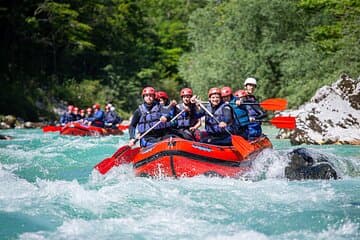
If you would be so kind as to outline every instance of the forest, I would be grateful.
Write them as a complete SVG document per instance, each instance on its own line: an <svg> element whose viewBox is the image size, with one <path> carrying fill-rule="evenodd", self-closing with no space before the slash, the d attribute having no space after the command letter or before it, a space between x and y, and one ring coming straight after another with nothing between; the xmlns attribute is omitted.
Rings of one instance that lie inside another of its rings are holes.
<svg viewBox="0 0 360 240"><path fill-rule="evenodd" d="M237 90L242 88L244 79L251 76L258 80L257 94L259 99L282 97L288 99L290 108L294 108L309 100L319 87L333 82L345 73L355 78L359 77L360 63L360 1L356 0L164 0L23 0L1 1L0 10L0 22L2 31L0 59L0 115L10 114L32 121L57 118L53 110L60 105L72 104L84 108L96 102L102 104L111 102L123 117L129 117L141 101L141 89L146 86L152 86L159 90L164 90L174 99L179 99L179 90L183 87L190 87L205 100L208 88L215 86L229 86Z"/></svg>

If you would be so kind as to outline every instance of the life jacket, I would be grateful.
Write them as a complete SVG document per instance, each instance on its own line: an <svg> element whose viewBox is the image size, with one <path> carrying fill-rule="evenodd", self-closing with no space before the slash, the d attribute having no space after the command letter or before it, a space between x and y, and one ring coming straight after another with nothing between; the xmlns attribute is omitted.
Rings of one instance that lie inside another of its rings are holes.
<svg viewBox="0 0 360 240"><path fill-rule="evenodd" d="M82 119L82 118L80 114L76 114L75 116L74 114L74 121L77 121Z"/></svg>
<svg viewBox="0 0 360 240"><path fill-rule="evenodd" d="M262 134L261 121L255 121L257 122L252 122L249 124L248 125L246 131L246 138L250 140L254 139L261 136ZM253 117L254 118L258 116L259 114L252 105L248 105L244 104L245 107L248 113L249 117ZM245 103L258 103L254 95L248 95L245 100Z"/></svg>
<svg viewBox="0 0 360 240"><path fill-rule="evenodd" d="M251 140L252 140L261 136L262 134L262 132L261 123L257 122L251 122L247 127L245 130L245 135L246 139Z"/></svg>
<svg viewBox="0 0 360 240"><path fill-rule="evenodd" d="M195 109L193 104L191 104L190 107L190 111L184 111L177 119L177 128L185 128L183 129L189 128L193 126L197 123L197 119L193 116ZM184 108L185 108L183 103L177 105L177 109L180 111L184 110Z"/></svg>
<svg viewBox="0 0 360 240"><path fill-rule="evenodd" d="M226 121L223 110L225 106L230 106L226 103L219 103L221 104L219 107L214 110L211 106L211 104L209 104L206 108L212 113L214 117L211 116L207 114L205 116L205 126L206 132L210 135L216 135L220 137L220 136L225 135L229 135L224 128L220 128L218 122L223 122L227 122ZM232 128L228 124L227 128L230 132ZM214 118L215 118L219 121L217 122Z"/></svg>
<svg viewBox="0 0 360 240"><path fill-rule="evenodd" d="M157 123L163 115L162 110L163 110L160 104L156 103L149 109L146 106L144 102L143 104L139 105L139 109L141 113L141 114L137 127L138 132L141 134L145 132ZM155 130L164 129L169 125L166 123L162 123L158 125L153 129Z"/></svg>
<svg viewBox="0 0 360 240"><path fill-rule="evenodd" d="M103 111L99 109L96 113L93 114L93 118L91 119L92 121L92 125L98 127L104 127L104 115L105 115Z"/></svg>
<svg viewBox="0 0 360 240"><path fill-rule="evenodd" d="M232 108L234 117L234 125L238 127L242 127L247 126L250 122L248 112L245 106L243 105L238 106L235 102L240 99L235 97L229 101L231 102L229 103Z"/></svg>
<svg viewBox="0 0 360 240"><path fill-rule="evenodd" d="M244 103L251 103L249 104L244 104L244 105L249 117L254 117L258 115L258 114L251 104L253 104L257 103L257 100L252 95L248 95L248 97L247 95L244 101Z"/></svg>
<svg viewBox="0 0 360 240"><path fill-rule="evenodd" d="M60 121L61 124L65 124L71 122L75 120L75 117L73 113L66 112L61 116Z"/></svg>

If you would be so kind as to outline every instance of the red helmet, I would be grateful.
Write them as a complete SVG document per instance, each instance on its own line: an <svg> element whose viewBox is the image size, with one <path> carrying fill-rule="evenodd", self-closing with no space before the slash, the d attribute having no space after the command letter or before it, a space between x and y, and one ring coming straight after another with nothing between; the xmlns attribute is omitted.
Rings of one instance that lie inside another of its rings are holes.
<svg viewBox="0 0 360 240"><path fill-rule="evenodd" d="M243 97L247 96L247 92L244 90L240 90L236 91L234 95L238 97Z"/></svg>
<svg viewBox="0 0 360 240"><path fill-rule="evenodd" d="M156 97L157 99L162 98L169 99L169 98L166 92L162 91L158 91L157 93L156 91Z"/></svg>
<svg viewBox="0 0 360 240"><path fill-rule="evenodd" d="M230 87L226 86L222 88L221 91L221 97L224 97L232 95L232 89Z"/></svg>
<svg viewBox="0 0 360 240"><path fill-rule="evenodd" d="M100 109L100 104L97 103L93 105L93 108L96 109Z"/></svg>
<svg viewBox="0 0 360 240"><path fill-rule="evenodd" d="M88 112L92 112L92 107L91 109L90 107L85 110Z"/></svg>
<svg viewBox="0 0 360 240"><path fill-rule="evenodd" d="M155 96L155 89L152 87L145 87L142 91L142 96L144 96L146 94L151 94Z"/></svg>
<svg viewBox="0 0 360 240"><path fill-rule="evenodd" d="M68 105L67 109L69 110L67 111L71 111L75 108L74 107L73 105Z"/></svg>
<svg viewBox="0 0 360 240"><path fill-rule="evenodd" d="M79 110L79 108L78 107L74 107L73 110L73 112L78 112Z"/></svg>
<svg viewBox="0 0 360 240"><path fill-rule="evenodd" d="M182 97L187 95L192 96L193 94L193 93L192 89L188 88L183 88L180 92L180 96Z"/></svg>
<svg viewBox="0 0 360 240"><path fill-rule="evenodd" d="M214 94L219 94L221 97L221 89L219 88L213 87L215 88L211 88L208 92L208 97L209 97Z"/></svg>
<svg viewBox="0 0 360 240"><path fill-rule="evenodd" d="M80 113L85 113L85 111L86 110L82 109L81 108Z"/></svg>

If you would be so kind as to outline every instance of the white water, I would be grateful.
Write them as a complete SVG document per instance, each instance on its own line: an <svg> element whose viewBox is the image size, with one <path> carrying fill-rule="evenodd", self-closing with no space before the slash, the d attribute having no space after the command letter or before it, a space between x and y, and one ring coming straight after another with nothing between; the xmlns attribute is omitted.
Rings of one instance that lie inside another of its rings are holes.
<svg viewBox="0 0 360 240"><path fill-rule="evenodd" d="M286 154L292 147L287 142L273 139L275 150L268 150L261 154L254 165L254 169L245 180L200 177L177 179L152 179L135 177L130 166L126 165L111 170L107 175L103 176L92 170L95 164L111 154L126 141L126 137L82 138L61 137L55 134L44 134L39 130L12 130L7 133L16 137L12 141L0 142L0 239L16 238L21 239L359 239L360 229L360 183L359 148L348 146L317 146L312 149L331 158L332 163L339 169L342 180L333 180L289 181L284 178L284 169L288 160Z"/></svg>

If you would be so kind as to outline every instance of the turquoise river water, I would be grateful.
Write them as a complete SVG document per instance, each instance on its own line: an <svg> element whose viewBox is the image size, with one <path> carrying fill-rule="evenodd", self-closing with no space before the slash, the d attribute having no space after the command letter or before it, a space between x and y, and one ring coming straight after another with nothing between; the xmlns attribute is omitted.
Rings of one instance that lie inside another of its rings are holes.
<svg viewBox="0 0 360 240"><path fill-rule="evenodd" d="M112 169L107 175L101 175L93 170L93 166L113 153L128 141L128 133L121 136L93 137L81 137L61 136L57 133L44 133L39 129L27 130L23 129L5 130L0 133L13 136L13 140L0 140L0 239L196 239L315 239L360 239L360 147L335 145L323 146L302 146L328 156L340 175L341 180L320 180L290 181L284 178L284 169L288 161L287 154L295 146L290 146L289 141L275 139L276 130L269 128L264 129L273 141L274 149L265 151L254 161L254 169L247 179L210 178L204 177L173 179L164 178L158 179L135 177L129 164Z"/></svg>

